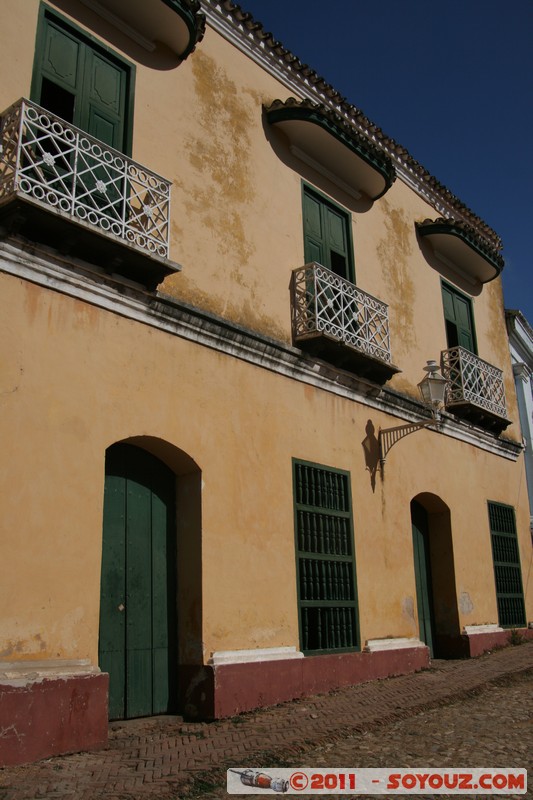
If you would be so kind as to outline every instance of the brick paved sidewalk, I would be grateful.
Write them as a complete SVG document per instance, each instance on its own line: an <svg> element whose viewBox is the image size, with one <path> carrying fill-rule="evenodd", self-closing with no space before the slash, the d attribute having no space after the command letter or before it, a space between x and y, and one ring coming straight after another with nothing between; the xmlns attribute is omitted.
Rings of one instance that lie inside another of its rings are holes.
<svg viewBox="0 0 533 800"><path fill-rule="evenodd" d="M228 720L212 723L184 723L178 718L161 718L113 724L108 747L101 751L53 758L31 765L0 770L0 800L31 800L56 798L78 800L141 800L145 798L172 799L185 797L193 779L231 765L253 764L266 767L267 759L293 759L308 747L336 740L373 725L402 718L474 693L490 683L533 669L533 642L492 653L477 659L461 661L434 661L431 669L415 674L371 682L331 693L288 703Z"/></svg>

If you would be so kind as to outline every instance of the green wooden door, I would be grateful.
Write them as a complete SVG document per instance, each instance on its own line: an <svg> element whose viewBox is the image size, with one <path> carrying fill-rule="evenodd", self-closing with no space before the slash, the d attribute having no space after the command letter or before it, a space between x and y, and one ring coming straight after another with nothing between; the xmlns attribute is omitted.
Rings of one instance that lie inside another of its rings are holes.
<svg viewBox="0 0 533 800"><path fill-rule="evenodd" d="M420 639L428 646L432 657L434 649L433 632L432 584L429 545L429 531L427 513L421 505L413 501L411 505L412 533L418 615Z"/></svg>
<svg viewBox="0 0 533 800"><path fill-rule="evenodd" d="M463 347L471 352L476 353L476 349L473 320L472 308L470 299L454 291L449 287L443 284L442 289L444 313L447 337L447 343L449 348L459 346Z"/></svg>
<svg viewBox="0 0 533 800"><path fill-rule="evenodd" d="M349 221L347 216L342 210L327 202L318 195L305 188L303 196L304 242L304 257L306 263L316 262L330 269L340 276L353 281L353 272L351 254L351 242L349 232Z"/></svg>
<svg viewBox="0 0 533 800"><path fill-rule="evenodd" d="M104 143L123 151L126 146L126 111L130 74L128 66L108 53L77 34L60 20L45 13L40 20L32 85L32 99L67 121L86 131Z"/></svg>
<svg viewBox="0 0 533 800"><path fill-rule="evenodd" d="M110 675L109 714L111 719L129 718L175 711L177 654L175 519L175 476L162 462L138 448L120 444L112 447L107 451L104 508L99 648L99 667Z"/></svg>

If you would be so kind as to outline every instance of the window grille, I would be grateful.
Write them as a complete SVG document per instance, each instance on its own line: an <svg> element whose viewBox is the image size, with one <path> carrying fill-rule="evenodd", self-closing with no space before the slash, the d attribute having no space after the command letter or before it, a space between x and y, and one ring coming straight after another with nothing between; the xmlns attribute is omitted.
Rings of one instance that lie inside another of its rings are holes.
<svg viewBox="0 0 533 800"><path fill-rule="evenodd" d="M526 623L519 554L514 509L510 507L490 501L488 505L491 536L499 619L499 624L503 627L524 627Z"/></svg>
<svg viewBox="0 0 533 800"><path fill-rule="evenodd" d="M358 630L352 516L349 473L298 461L294 463L294 488L297 570L301 647L306 653L358 648Z"/></svg>

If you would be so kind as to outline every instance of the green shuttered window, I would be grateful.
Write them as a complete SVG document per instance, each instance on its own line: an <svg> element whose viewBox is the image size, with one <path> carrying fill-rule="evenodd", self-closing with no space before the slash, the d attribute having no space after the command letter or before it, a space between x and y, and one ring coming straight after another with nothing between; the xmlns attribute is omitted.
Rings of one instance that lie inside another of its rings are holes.
<svg viewBox="0 0 533 800"><path fill-rule="evenodd" d="M488 505L497 598L499 619L499 624L503 627L523 627L526 623L519 554L514 511L512 507L489 501Z"/></svg>
<svg viewBox="0 0 533 800"><path fill-rule="evenodd" d="M359 644L352 515L349 473L295 460L293 466L297 571L301 649L307 653L357 649Z"/></svg>

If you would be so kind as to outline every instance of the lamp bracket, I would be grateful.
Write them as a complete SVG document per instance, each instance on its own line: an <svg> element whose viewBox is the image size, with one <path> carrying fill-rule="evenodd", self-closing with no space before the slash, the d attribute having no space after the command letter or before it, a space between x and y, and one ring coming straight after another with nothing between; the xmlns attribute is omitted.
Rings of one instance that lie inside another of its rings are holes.
<svg viewBox="0 0 533 800"><path fill-rule="evenodd" d="M400 440L410 434L427 427L438 425L439 423L438 419L423 421L424 422L412 423L385 429L379 429L378 436L380 462L382 469L385 463L386 457L390 449Z"/></svg>

